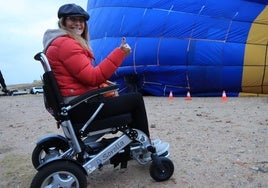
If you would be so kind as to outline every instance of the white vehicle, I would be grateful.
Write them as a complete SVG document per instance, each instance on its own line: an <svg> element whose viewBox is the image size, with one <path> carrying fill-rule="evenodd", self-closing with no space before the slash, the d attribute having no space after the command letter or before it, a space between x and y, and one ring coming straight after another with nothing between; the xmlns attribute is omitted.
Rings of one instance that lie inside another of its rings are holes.
<svg viewBox="0 0 268 188"><path fill-rule="evenodd" d="M9 94L9 95L13 96L18 95L24 95L29 93L25 90L21 91L17 90L11 90Z"/></svg>
<svg viewBox="0 0 268 188"><path fill-rule="evenodd" d="M32 94L36 94L43 93L44 92L42 87L31 87L30 90L31 95Z"/></svg>

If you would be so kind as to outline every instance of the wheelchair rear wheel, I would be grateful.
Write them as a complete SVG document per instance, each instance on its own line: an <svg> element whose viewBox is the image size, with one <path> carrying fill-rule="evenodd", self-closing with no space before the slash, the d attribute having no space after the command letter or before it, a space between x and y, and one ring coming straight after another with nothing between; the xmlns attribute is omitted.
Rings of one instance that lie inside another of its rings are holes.
<svg viewBox="0 0 268 188"><path fill-rule="evenodd" d="M55 161L45 165L45 166L40 169L34 177L31 183L31 188L35 188L58 187L63 187L82 188L86 188L87 186L87 177L82 168L78 165L70 161Z"/></svg>
<svg viewBox="0 0 268 188"><path fill-rule="evenodd" d="M163 157L159 157L157 163L153 161L150 167L150 174L153 179L158 182L167 180L172 176L174 171L174 167L173 163L169 158Z"/></svg>
<svg viewBox="0 0 268 188"><path fill-rule="evenodd" d="M68 143L50 141L49 140L45 142L36 146L33 151L32 154L32 163L35 169L41 164L44 163L50 159L54 158L58 156L63 153L69 149L69 147Z"/></svg>

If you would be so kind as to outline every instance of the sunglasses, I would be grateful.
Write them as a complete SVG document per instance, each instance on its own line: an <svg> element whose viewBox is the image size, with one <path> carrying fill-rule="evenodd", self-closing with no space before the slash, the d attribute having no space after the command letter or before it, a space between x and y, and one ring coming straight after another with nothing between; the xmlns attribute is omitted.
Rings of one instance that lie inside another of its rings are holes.
<svg viewBox="0 0 268 188"><path fill-rule="evenodd" d="M85 18L81 17L67 17L66 19L74 23L79 22L80 23L84 23L85 22Z"/></svg>

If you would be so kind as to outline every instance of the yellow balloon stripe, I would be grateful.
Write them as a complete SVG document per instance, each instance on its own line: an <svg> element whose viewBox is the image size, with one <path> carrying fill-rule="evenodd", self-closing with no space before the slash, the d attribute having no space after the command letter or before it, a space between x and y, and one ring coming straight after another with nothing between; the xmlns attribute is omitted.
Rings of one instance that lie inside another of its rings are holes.
<svg viewBox="0 0 268 188"><path fill-rule="evenodd" d="M244 62L242 82L242 92L246 93L263 94L268 94L268 5L264 9L254 21L251 26L248 37L246 47L245 46Z"/></svg>

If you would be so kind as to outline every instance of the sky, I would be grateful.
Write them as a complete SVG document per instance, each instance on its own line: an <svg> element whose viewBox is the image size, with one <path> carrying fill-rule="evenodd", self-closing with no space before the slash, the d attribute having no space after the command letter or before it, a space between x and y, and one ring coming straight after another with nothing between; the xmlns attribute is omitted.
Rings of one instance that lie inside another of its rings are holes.
<svg viewBox="0 0 268 188"><path fill-rule="evenodd" d="M33 59L35 54L43 50L42 40L44 32L48 29L53 29L58 28L57 23L58 19L57 12L61 5L69 3L75 3L87 10L87 0L0 0L0 21L1 25L0 34L0 69L4 77L6 85L10 85L26 83L31 83L36 80L40 80L43 73L43 69L41 63Z"/></svg>

